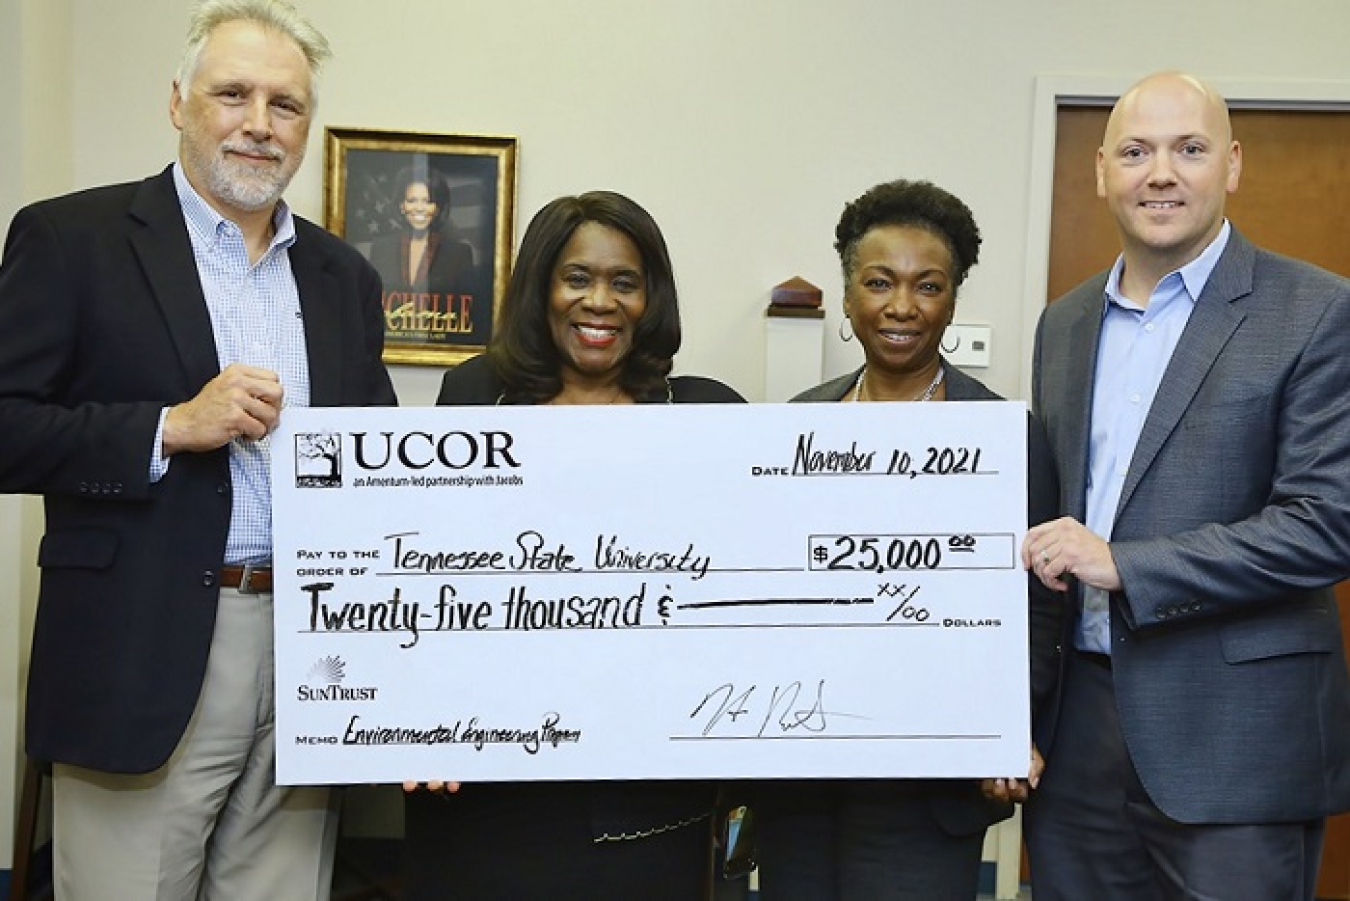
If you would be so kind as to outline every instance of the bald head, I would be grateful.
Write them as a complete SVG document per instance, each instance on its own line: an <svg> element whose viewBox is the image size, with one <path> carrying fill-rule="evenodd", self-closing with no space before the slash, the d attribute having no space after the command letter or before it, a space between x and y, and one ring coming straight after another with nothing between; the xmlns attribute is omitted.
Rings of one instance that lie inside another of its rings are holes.
<svg viewBox="0 0 1350 901"><path fill-rule="evenodd" d="M1211 85L1188 73L1177 71L1163 71L1146 76L1125 92L1114 106L1107 123L1103 146L1110 145L1120 138L1122 127L1154 111L1181 107L1203 119L1211 133L1225 144L1232 140L1231 125L1226 101Z"/></svg>
<svg viewBox="0 0 1350 901"><path fill-rule="evenodd" d="M1157 280L1197 258L1218 234L1223 226L1226 195L1237 190L1241 169L1241 150L1232 133L1226 102L1212 87L1194 76L1179 72L1161 72L1148 76L1129 89L1113 107L1097 157L1097 188L1114 216L1121 239L1131 298L1145 303Z"/></svg>

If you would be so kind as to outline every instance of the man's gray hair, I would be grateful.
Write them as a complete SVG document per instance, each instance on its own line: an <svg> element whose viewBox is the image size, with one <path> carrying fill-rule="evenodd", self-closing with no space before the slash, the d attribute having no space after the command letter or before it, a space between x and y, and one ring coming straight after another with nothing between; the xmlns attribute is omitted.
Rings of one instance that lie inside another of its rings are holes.
<svg viewBox="0 0 1350 901"><path fill-rule="evenodd" d="M236 21L252 22L291 39L298 45L307 60L312 81L310 105L317 105L318 74L322 65L331 55L329 44L321 32L285 0L203 0L197 8L190 23L186 47L176 77L180 99L187 100L189 84L199 63L201 53L212 32L221 25Z"/></svg>

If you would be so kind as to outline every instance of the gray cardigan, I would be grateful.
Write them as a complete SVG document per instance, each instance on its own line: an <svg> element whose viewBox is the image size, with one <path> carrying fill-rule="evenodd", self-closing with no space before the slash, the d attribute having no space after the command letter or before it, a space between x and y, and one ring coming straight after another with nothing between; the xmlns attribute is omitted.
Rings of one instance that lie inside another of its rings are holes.
<svg viewBox="0 0 1350 901"><path fill-rule="evenodd" d="M1064 598L1046 589L1039 580L1029 574L1032 706L1047 698L1055 684L1059 663L1059 641L1065 615ZM1031 417L1028 426L1028 523L1032 526L1058 517L1058 481L1052 454L1043 427L1035 417ZM942 360L947 401L996 401L1005 399L988 388L981 382ZM862 370L861 368L798 394L792 402L831 402L841 400L849 394Z"/></svg>

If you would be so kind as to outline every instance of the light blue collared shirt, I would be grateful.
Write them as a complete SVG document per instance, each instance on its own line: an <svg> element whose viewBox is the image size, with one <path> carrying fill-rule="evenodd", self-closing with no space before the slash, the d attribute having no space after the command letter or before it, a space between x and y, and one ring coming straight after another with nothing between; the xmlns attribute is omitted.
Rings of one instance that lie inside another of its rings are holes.
<svg viewBox="0 0 1350 901"><path fill-rule="evenodd" d="M1122 295L1119 288L1124 265L1123 256L1117 259L1107 280L1093 391L1085 526L1101 537L1110 540L1123 485L1148 413L1168 365L1193 310L1228 241L1231 229L1226 220L1217 236L1196 259L1161 279L1152 291L1147 307L1142 307ZM1083 650L1110 653L1110 629L1108 593L1100 589L1085 587L1076 646Z"/></svg>
<svg viewBox="0 0 1350 901"><path fill-rule="evenodd" d="M237 362L278 372L284 392L284 407L309 406L309 377L303 323L297 287L287 252L297 239L292 213L283 201L278 203L273 217L274 235L268 249L255 264L251 264L242 232L234 223L220 216L191 186L178 163L174 163L173 176L211 320L220 369ZM233 488L231 517L224 564L269 563L272 551L270 487L270 436L256 442L238 438L228 445ZM161 478L171 462L161 457L164 411L161 417L151 469L152 481Z"/></svg>

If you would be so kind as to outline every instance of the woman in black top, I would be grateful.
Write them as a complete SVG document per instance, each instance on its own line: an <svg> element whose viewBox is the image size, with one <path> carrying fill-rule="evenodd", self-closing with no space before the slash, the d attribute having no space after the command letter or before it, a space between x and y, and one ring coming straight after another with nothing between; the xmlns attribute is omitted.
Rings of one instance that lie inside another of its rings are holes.
<svg viewBox="0 0 1350 901"><path fill-rule="evenodd" d="M761 896L767 901L968 901L976 896L983 839L987 826L1012 814L1011 800L1023 800L1039 775L1041 763L1037 754L1025 779L975 779L786 780L760 783L755 792ZM863 367L802 393L795 402L916 402L1001 400L983 384L946 363L940 353L943 333L952 320L958 288L977 259L981 239L970 209L956 197L929 183L900 180L876 186L846 206L835 233L845 281L844 308L848 326L865 353ZM1055 680L1058 638L1064 613L1062 600L1028 575L1028 594L1008 601L1029 604L1032 704L1048 696ZM1028 516L1032 525L1056 517L1059 491L1053 461L1042 426L1033 418L1028 425Z"/></svg>
<svg viewBox="0 0 1350 901"><path fill-rule="evenodd" d="M459 238L450 220L451 194L446 178L424 163L401 170L396 180L400 229L373 239L368 257L382 277L388 343L397 344L405 339L420 342L454 340L460 343L484 343L487 339L490 313L472 314L476 308L490 309L491 294L469 243Z"/></svg>
<svg viewBox="0 0 1350 901"><path fill-rule="evenodd" d="M488 351L445 373L439 405L528 404L609 404L743 401L734 390L710 378L668 376L681 339L677 295L669 256L660 230L646 211L625 196L609 192L594 192L552 201L537 214L526 231ZM453 792L414 790L405 797L406 898L419 899L663 899L700 901L708 888L715 785L704 781L469 783Z"/></svg>

